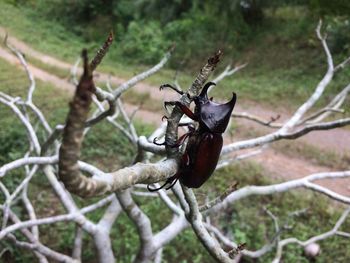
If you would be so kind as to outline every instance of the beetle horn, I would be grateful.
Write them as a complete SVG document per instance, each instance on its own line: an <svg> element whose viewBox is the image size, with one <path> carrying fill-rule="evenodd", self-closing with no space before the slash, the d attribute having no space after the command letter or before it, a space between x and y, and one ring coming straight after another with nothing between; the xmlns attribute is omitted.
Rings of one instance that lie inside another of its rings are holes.
<svg viewBox="0 0 350 263"><path fill-rule="evenodd" d="M213 82L208 82L203 88L199 96L199 97L203 98L207 98L207 92L210 86L215 85L217 84Z"/></svg>
<svg viewBox="0 0 350 263"><path fill-rule="evenodd" d="M232 98L228 103L227 101L226 105L231 105L232 109L233 108L236 102L237 98L236 92L235 94L233 91L232 95L233 94Z"/></svg>
<svg viewBox="0 0 350 263"><path fill-rule="evenodd" d="M228 102L224 104L217 106L220 107L221 118L218 126L218 130L216 131L220 131L222 133L224 132L229 122L231 114L235 105L237 97L235 93L233 93L232 99Z"/></svg>

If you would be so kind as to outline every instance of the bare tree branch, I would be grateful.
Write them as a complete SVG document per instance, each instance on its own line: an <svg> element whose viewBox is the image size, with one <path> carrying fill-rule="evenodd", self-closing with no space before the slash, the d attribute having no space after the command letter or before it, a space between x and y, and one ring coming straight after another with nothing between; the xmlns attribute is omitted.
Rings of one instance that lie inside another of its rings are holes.
<svg viewBox="0 0 350 263"><path fill-rule="evenodd" d="M234 74L240 70L244 68L249 64L247 63L246 63L236 66L232 69L231 65L228 65L223 72L213 79L213 82L216 83L220 82L222 80L226 77L230 76Z"/></svg>
<svg viewBox="0 0 350 263"><path fill-rule="evenodd" d="M121 205L128 216L136 226L139 235L140 241L140 247L137 255L134 261L135 263L148 262L153 253L154 249L153 237L150 219L146 216L138 206L133 201L129 190L118 193L117 194L119 200Z"/></svg>
<svg viewBox="0 0 350 263"><path fill-rule="evenodd" d="M164 57L158 64L146 71L132 78L128 81L119 86L113 93L115 99L119 98L124 92L132 87L137 83L143 80L156 72L160 69L166 64L170 57L173 50L173 48L166 53Z"/></svg>
<svg viewBox="0 0 350 263"><path fill-rule="evenodd" d="M309 188L322 194L325 194L333 198L338 201L348 204L350 204L350 198L345 196L327 194L328 192L323 188L318 188L310 187L309 183L316 180L324 179L329 178L333 179L349 177L350 175L350 171L342 171L338 172L317 173L298 179L292 180L278 184L274 184L266 186L248 186L241 188L227 196L222 202L214 206L206 212L216 213L232 204L237 201L241 199L246 198L253 195L267 195L284 192L294 189L302 187Z"/></svg>
<svg viewBox="0 0 350 263"><path fill-rule="evenodd" d="M195 197L193 193L190 189L183 187L184 194L187 202L189 203L190 211L187 217L192 227L198 238L202 243L209 253L219 262L232 262L227 253L223 251L219 244L210 235L206 229L202 221L202 216L198 208L197 203Z"/></svg>
<svg viewBox="0 0 350 263"><path fill-rule="evenodd" d="M282 253L284 246L289 245L287 244L295 243L299 245L304 247L308 245L309 244L317 242L325 239L337 234L338 230L344 222L345 220L348 216L350 212L350 208L347 208L343 213L336 223L334 227L329 231L319 235L313 237L305 241L301 241L296 238L291 238L285 239L279 242L278 241L278 246L276 255L273 261L271 262L276 263L282 262L281 261Z"/></svg>
<svg viewBox="0 0 350 263"><path fill-rule="evenodd" d="M321 130L327 130L346 126L350 124L350 118L346 118L344 119L340 119L335 121L308 125L294 132L286 133L288 132L283 132L285 128L282 128L276 132L252 139L241 141L224 146L222 150L222 154L226 154L235 151L243 149L251 148L267 144L276 141L284 139L295 139L300 137L312 131Z"/></svg>
<svg viewBox="0 0 350 263"><path fill-rule="evenodd" d="M108 36L106 40L102 46L97 52L95 56L91 62L90 61L90 65L91 71L94 71L101 62L104 57L108 51L108 50L112 43L114 39L114 36L112 31L111 31Z"/></svg>
<svg viewBox="0 0 350 263"><path fill-rule="evenodd" d="M280 114L275 117L271 117L271 119L269 120L265 120L261 118L258 116L253 115L246 112L233 112L231 116L234 118L242 118L253 121L262 125L273 128L280 128L284 125L281 123L276 123L276 119L277 121L280 117Z"/></svg>

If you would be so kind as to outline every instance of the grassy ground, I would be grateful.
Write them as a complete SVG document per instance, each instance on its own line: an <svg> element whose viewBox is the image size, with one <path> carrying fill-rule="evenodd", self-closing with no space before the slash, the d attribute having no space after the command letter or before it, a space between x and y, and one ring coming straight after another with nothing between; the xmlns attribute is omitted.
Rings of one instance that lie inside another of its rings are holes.
<svg viewBox="0 0 350 263"><path fill-rule="evenodd" d="M296 236L301 239L305 239L316 233L321 233L330 229L341 213L339 207L329 206L329 200L319 195L300 191L272 196L255 197L239 202L227 210L222 217L214 216L210 219L226 232L232 233L237 242L246 242L249 249L257 249L274 236L274 228L271 219L261 207L266 207L279 217L280 222L287 222L294 228L283 233L282 237ZM102 124L93 128L83 144L83 159L92 163L105 170L112 170L130 162L134 153L127 140L107 124ZM253 162L242 162L216 172L206 185L195 192L200 202L204 202L203 197L210 192L210 198L214 198L227 189L228 182L238 181L241 187L251 184L258 185L273 183L264 169ZM14 119L7 108L1 105L0 117L1 121L0 137L1 161L0 165L21 156L26 149L26 136L19 122ZM164 249L164 262L196 262L212 262L210 257L197 240L190 228L181 234ZM67 109L66 105L69 99L65 94L44 83L38 81L34 99L49 117L51 124L63 123ZM57 214L64 211L50 187L43 174L39 174L34 178L29 190L29 194L34 203L39 217ZM116 256L119 262L130 262L131 256L135 252L138 242L136 230L124 214L117 221L112 233L113 245L116 249ZM73 241L74 224L59 223L52 226L41 226L43 242L60 251L68 253ZM1 60L0 67L1 91L14 95L24 96L28 84L23 72ZM171 218L171 214L159 199L146 199L136 198L137 202L152 219L154 231L160 230ZM350 257L350 250L349 243L344 239L337 237L320 243L323 252L319 262L329 262L336 257L341 262ZM287 247L284 257L285 262L307 262L299 247L292 245ZM30 253L14 248L7 244L11 248L13 255L8 262L30 262L34 260ZM13 190L23 177L23 171L19 170L6 176L3 183ZM83 242L88 248L84 254L84 262L94 262L95 256L93 245L86 235ZM289 219L288 212L305 208L309 208L306 214L294 219ZM150 126L138 122L137 127L139 131L148 134L151 130ZM102 209L88 215L91 220L96 221L103 213ZM19 202L13 208L16 213L21 214L23 207ZM92 202L76 198L78 204L82 206ZM272 252L260 260L267 262L274 256ZM344 228L350 227L348 221ZM50 97L50 103L46 100Z"/></svg>
<svg viewBox="0 0 350 263"><path fill-rule="evenodd" d="M57 67L53 65L49 65L39 60L32 56L28 55L26 55L26 59L28 63L38 68L42 69L47 72L56 76L62 79L69 79L70 77L70 70L68 70Z"/></svg>

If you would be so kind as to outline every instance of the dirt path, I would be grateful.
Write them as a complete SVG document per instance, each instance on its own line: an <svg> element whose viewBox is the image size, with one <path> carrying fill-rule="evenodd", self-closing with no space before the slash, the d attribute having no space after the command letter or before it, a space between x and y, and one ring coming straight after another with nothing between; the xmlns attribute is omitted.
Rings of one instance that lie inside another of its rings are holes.
<svg viewBox="0 0 350 263"><path fill-rule="evenodd" d="M350 131L343 129L335 129L331 131L317 131L307 135L298 140L316 147L322 150L332 151L342 155L343 154L350 154ZM22 52L46 64L59 68L69 70L73 67L71 64L62 61L53 57L37 51L33 49L22 41L12 36L8 36L8 41ZM244 104L238 104L235 109L238 111L246 111L268 119L272 116L276 116L277 111L281 116L281 120L286 119L291 115L283 108L278 109L263 107L249 102ZM151 98L158 101L171 100L177 98L177 94L173 92L165 91L160 92L158 88L144 83L139 83L132 89L135 91L145 93L149 93ZM39 79L53 83L60 83L61 88L66 88L73 89L73 85L68 86L63 84L61 79L40 69L34 67L30 67L34 75ZM11 63L15 64L19 63L14 56L10 57L8 52L2 48L0 50L0 57L4 58ZM104 82L110 77L108 74L101 73L97 73L94 80ZM125 80L114 75L111 79L111 83L116 86L126 81ZM4 28L0 27L0 37L3 38L6 32Z"/></svg>
<svg viewBox="0 0 350 263"><path fill-rule="evenodd" d="M282 180L298 178L305 176L311 173L330 171L329 167L324 167L311 164L302 158L292 158L272 149L267 149L264 153L253 158L257 161L270 172L273 177ZM321 132L315 132L300 139L304 143L310 144L322 149L331 150L340 154L344 154L349 151L350 139L350 132L343 129L336 129L331 131ZM13 37L9 37L9 42L24 53L29 55L49 65L69 70L73 66L47 55L34 50L23 42ZM64 89L71 93L74 91L74 87L71 83L34 66L30 66L30 70L37 79L53 84L57 88ZM134 90L140 92L145 92L150 93L152 99L159 101L160 104L162 101L176 98L176 94L169 92L164 92L160 93L157 87L152 86L142 83L135 86ZM328 187L337 192L350 196L350 179L336 180L324 180L319 183ZM239 105L235 108L239 111L248 111L251 113L268 118L276 115L276 111L249 103L242 107ZM144 110L139 110L136 115L137 118L155 124L160 124L162 113L157 113ZM16 57L4 48L0 47L0 56L10 63L22 68L19 63ZM242 120L237 120L237 125L243 125L247 130L256 126L250 122ZM116 77L111 77L112 84L119 85L126 80ZM98 81L107 80L108 76L107 74L97 73ZM137 106L126 104L126 109L128 113L133 112ZM286 118L290 115L286 111L282 109L278 112L282 114L282 118ZM3 36L5 31L0 27L0 36Z"/></svg>
<svg viewBox="0 0 350 263"><path fill-rule="evenodd" d="M65 62L48 55L35 50L22 41L12 36L8 36L8 42L19 50L24 54L27 54L36 59L50 66L51 66L69 71L72 69L72 64ZM151 86L144 83L140 83L135 86L136 90L140 92L150 93L152 99L158 99L164 97L164 92L159 91L158 87ZM94 76L95 82L105 82L110 79L112 85L118 85L122 84L126 80L113 75L112 77L108 74L97 72ZM7 30L0 26L0 39L4 39ZM167 98L175 98L176 96L175 94L169 93ZM1 57L8 59L8 56L5 58L2 53ZM40 77L41 73L38 76L39 79L45 80ZM12 60L11 58L11 62L16 63L18 62ZM7 51L1 47L2 51ZM78 73L82 71L79 69Z"/></svg>

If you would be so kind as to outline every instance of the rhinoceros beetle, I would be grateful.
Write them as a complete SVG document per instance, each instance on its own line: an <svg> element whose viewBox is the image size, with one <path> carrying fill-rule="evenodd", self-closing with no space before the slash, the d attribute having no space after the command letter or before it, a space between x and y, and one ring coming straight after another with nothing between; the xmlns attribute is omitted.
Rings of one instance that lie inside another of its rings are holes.
<svg viewBox="0 0 350 263"><path fill-rule="evenodd" d="M208 99L207 91L209 87L216 84L212 82L208 82L203 88L200 94L192 98L195 103L194 113L186 106L180 102L166 102L165 105L175 105L179 107L184 114L194 121L198 122L198 127L196 130L192 125L188 125L189 132L180 137L174 145L168 145L171 147L178 147L188 138L187 146L180 161L179 168L176 174L168 179L161 187L153 189L148 186L148 191L156 191L168 185L166 189L170 189L176 182L179 179L181 183L190 188L198 188L209 178L216 168L221 151L223 143L222 135L227 127L230 119L231 114L236 102L236 95L234 92L232 99L228 102L224 104L219 104L212 101L212 98ZM170 88L183 95L183 92L168 84L161 85L161 89L166 87ZM154 143L158 145L167 145L166 143L158 143L154 139Z"/></svg>

